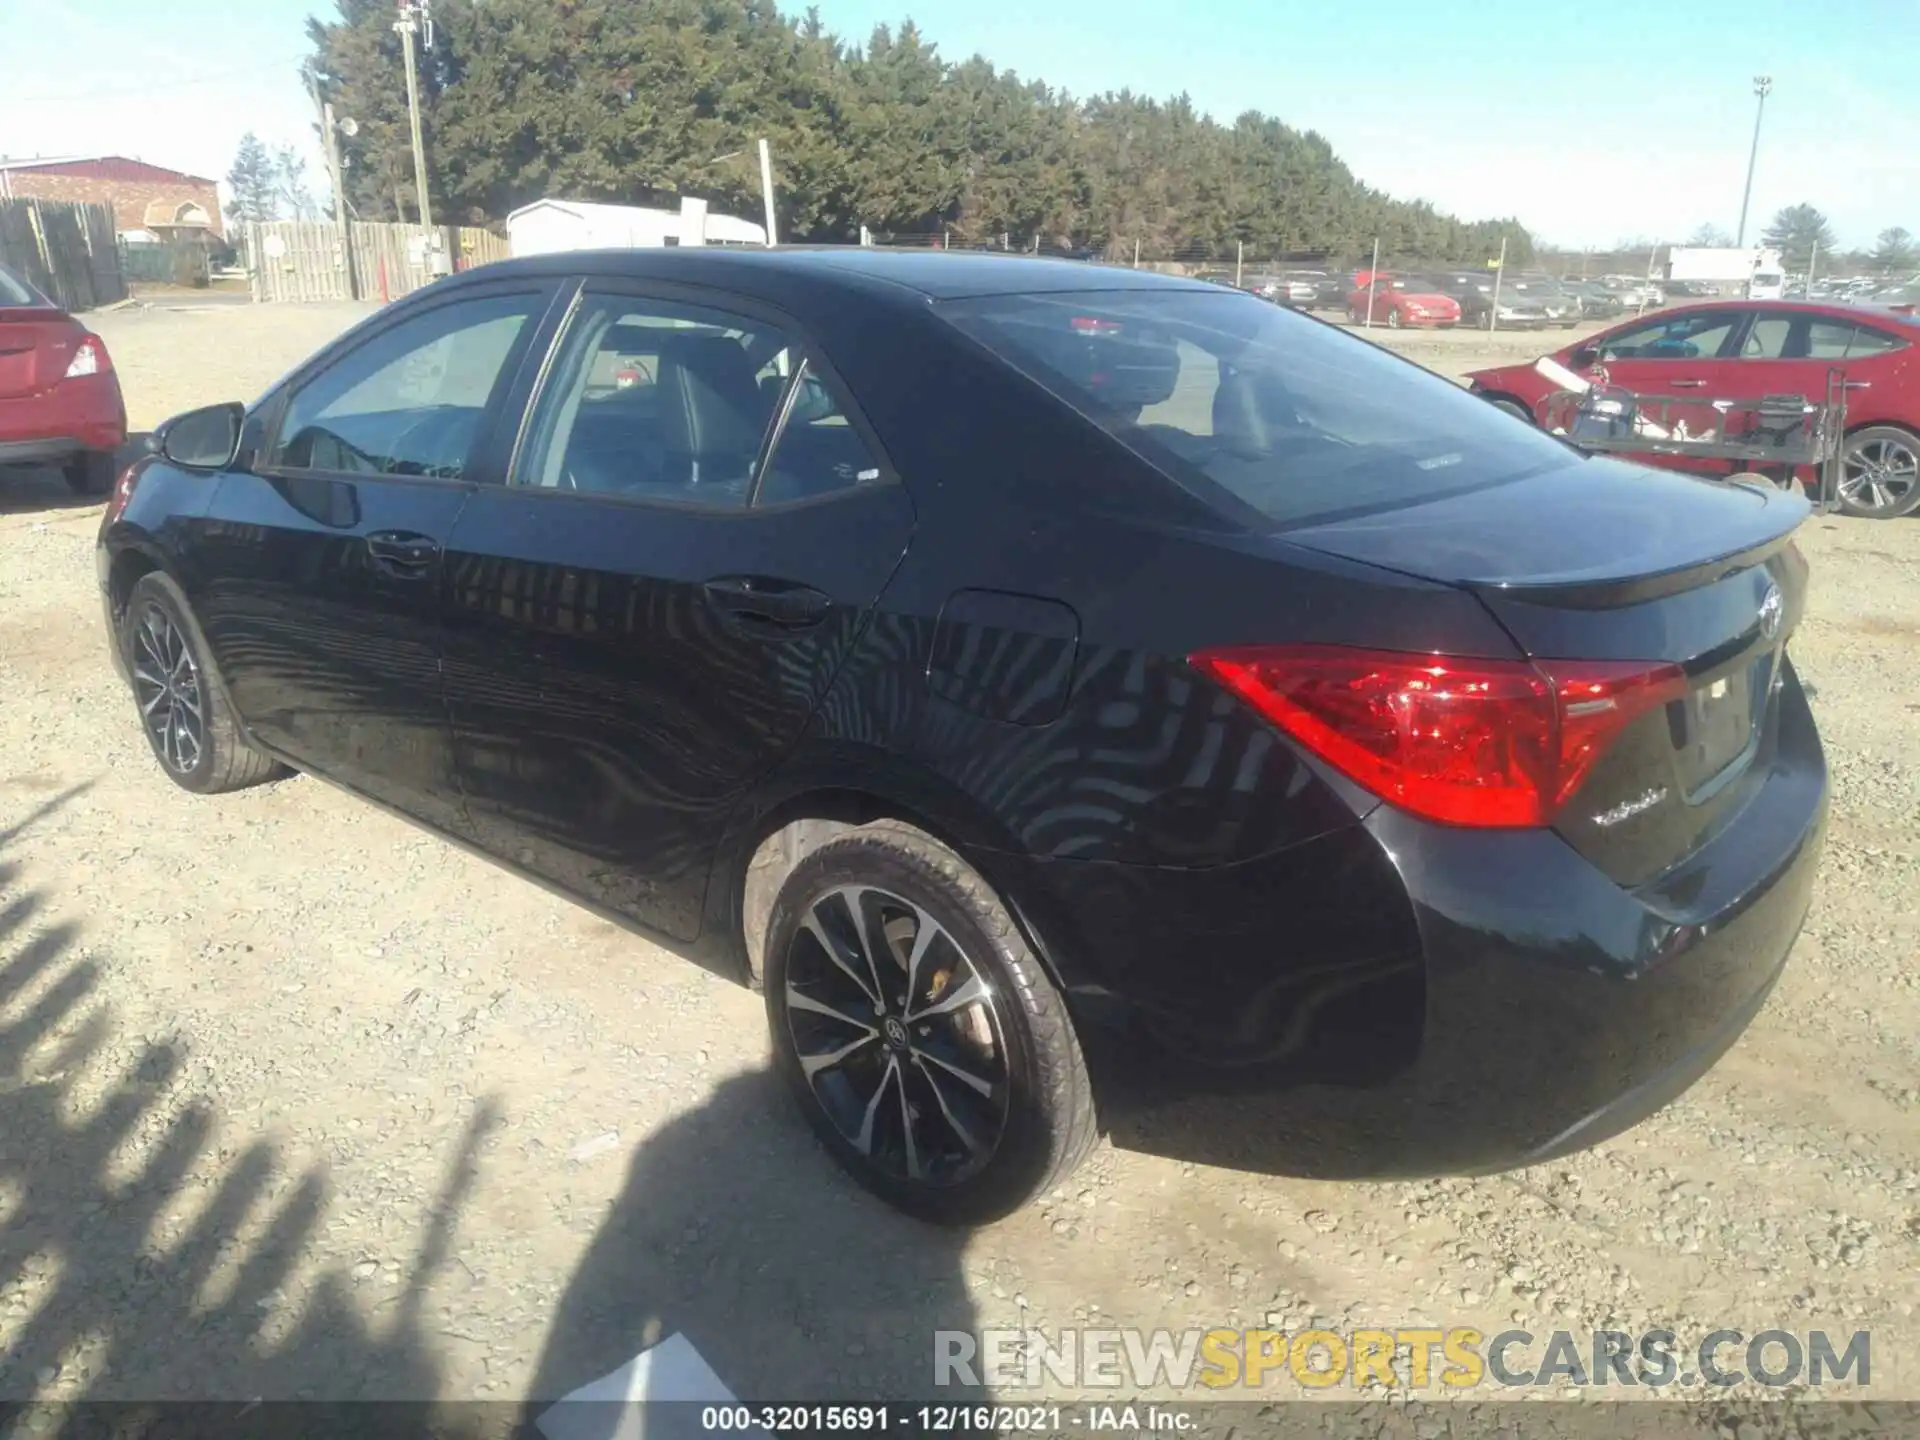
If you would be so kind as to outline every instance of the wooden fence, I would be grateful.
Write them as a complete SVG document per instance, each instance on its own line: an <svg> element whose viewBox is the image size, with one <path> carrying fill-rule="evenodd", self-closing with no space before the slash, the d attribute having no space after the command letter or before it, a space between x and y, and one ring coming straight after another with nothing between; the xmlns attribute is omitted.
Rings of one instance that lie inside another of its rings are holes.
<svg viewBox="0 0 1920 1440"><path fill-rule="evenodd" d="M29 198L0 200L0 262L69 310L83 310L124 300L128 292L119 255L112 209L105 205L64 203Z"/></svg>
<svg viewBox="0 0 1920 1440"><path fill-rule="evenodd" d="M331 222L259 222L248 226L247 242L254 300L266 302L288 302L398 298L443 275L508 257L507 241L483 229L462 227L420 227L416 225L351 221L344 245L339 224Z"/></svg>

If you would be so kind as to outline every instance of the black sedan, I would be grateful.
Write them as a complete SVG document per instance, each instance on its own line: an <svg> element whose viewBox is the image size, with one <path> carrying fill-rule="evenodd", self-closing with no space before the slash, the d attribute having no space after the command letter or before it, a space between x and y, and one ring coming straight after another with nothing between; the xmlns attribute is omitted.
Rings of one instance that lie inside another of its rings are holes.
<svg viewBox="0 0 1920 1440"><path fill-rule="evenodd" d="M1799 497L1583 457L1443 380L1314 319L1200 282L1057 261L875 251L668 250L546 256L467 271L381 310L246 408L221 405L179 417L119 480L100 528L98 569L111 649L160 766L203 795L309 771L764 990L777 1065L826 1147L865 1185L919 1216L974 1223L1011 1210L1070 1173L1104 1128L1124 1144L1250 1167L1349 1177L1484 1171L1539 1161L1615 1134L1683 1090L1739 1036L1779 975L1806 908L1827 805L1822 746L1787 652L1806 594Z"/></svg>

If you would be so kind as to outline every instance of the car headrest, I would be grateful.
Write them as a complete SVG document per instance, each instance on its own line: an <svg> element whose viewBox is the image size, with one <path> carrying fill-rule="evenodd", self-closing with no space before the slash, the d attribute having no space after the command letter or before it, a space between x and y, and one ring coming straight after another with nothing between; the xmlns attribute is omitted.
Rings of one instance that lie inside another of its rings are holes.
<svg viewBox="0 0 1920 1440"><path fill-rule="evenodd" d="M1180 352L1173 344L1122 337L1098 337L1092 341L1092 371L1087 381L1090 390L1104 402L1116 408L1137 408L1164 402L1172 395L1180 375Z"/></svg>
<svg viewBox="0 0 1920 1440"><path fill-rule="evenodd" d="M675 335L661 345L658 384L661 427L667 451L684 455L753 455L759 448L772 407L757 383L753 364L738 341L722 335Z"/></svg>
<svg viewBox="0 0 1920 1440"><path fill-rule="evenodd" d="M1270 418L1274 414L1270 396L1263 401L1260 375L1255 371L1235 370L1222 376L1213 398L1212 427L1216 441L1231 454L1247 458L1262 457L1270 452L1276 437L1276 427Z"/></svg>

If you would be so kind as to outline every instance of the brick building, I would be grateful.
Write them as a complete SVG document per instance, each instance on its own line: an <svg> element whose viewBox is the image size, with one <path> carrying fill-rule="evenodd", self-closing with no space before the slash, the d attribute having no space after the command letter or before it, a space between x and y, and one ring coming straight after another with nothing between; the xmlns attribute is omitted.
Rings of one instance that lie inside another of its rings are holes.
<svg viewBox="0 0 1920 1440"><path fill-rule="evenodd" d="M0 196L111 205L119 232L146 230L163 239L223 236L222 214L215 181L120 156L0 159Z"/></svg>

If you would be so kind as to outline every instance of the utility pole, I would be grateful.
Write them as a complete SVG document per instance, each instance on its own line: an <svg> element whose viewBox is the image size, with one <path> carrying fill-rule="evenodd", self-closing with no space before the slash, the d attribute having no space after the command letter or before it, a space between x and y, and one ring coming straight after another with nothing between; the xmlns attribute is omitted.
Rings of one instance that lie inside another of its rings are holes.
<svg viewBox="0 0 1920 1440"><path fill-rule="evenodd" d="M1494 283L1488 320L1488 328L1490 332L1497 329L1497 318L1507 252L1508 237L1503 233L1498 258L1496 262Z"/></svg>
<svg viewBox="0 0 1920 1440"><path fill-rule="evenodd" d="M1754 93L1757 98L1757 107L1748 167L1736 240L1736 248L1743 248L1752 186L1757 160L1757 154L1765 101L1772 87L1771 76L1755 76L1753 82Z"/></svg>
<svg viewBox="0 0 1920 1440"><path fill-rule="evenodd" d="M772 247L777 245L776 221L769 141L764 137L758 140L758 150L761 174L767 246Z"/></svg>
<svg viewBox="0 0 1920 1440"><path fill-rule="evenodd" d="M431 19L428 8L429 0L399 0L400 19L392 27L402 35L415 176L418 222L424 229L432 225L419 98L415 37L423 33L426 48L432 49Z"/></svg>
<svg viewBox="0 0 1920 1440"><path fill-rule="evenodd" d="M338 236L340 263L346 282L349 299L359 299L359 294L353 268L351 240L338 141L340 128L330 102L323 99L313 67L309 64L303 71L311 97L316 105L323 142Z"/></svg>

